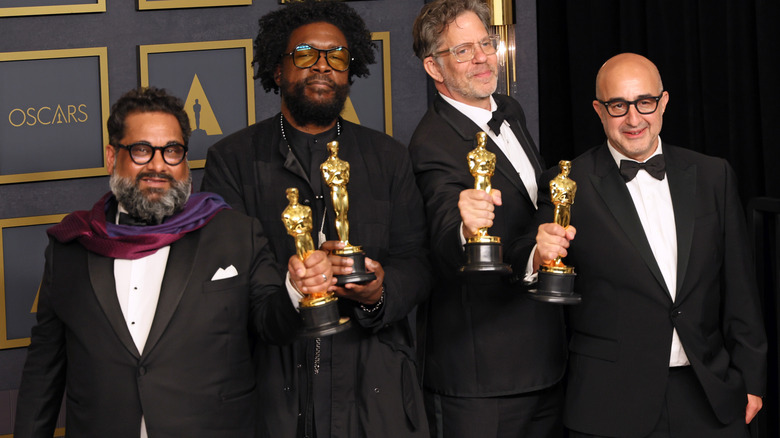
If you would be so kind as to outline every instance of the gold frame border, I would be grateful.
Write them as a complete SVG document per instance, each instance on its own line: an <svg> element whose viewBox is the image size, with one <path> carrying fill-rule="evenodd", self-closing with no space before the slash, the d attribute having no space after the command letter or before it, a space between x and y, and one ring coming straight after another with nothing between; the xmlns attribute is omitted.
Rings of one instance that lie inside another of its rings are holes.
<svg viewBox="0 0 780 438"><path fill-rule="evenodd" d="M95 47L91 48L15 52L0 52L0 62L70 58L87 57L97 56L99 60L100 94L102 135L103 143L108 142L108 134L106 124L109 113L107 47ZM100 144L104 167L61 170L16 174L0 175L0 185L4 184L66 179L108 175L105 168L106 161L104 145Z"/></svg>
<svg viewBox="0 0 780 438"><path fill-rule="evenodd" d="M97 4L83 4L61 5L39 6L7 7L0 7L0 17L23 16L49 15L87 13L106 12L106 0L97 0Z"/></svg>
<svg viewBox="0 0 780 438"><path fill-rule="evenodd" d="M253 52L253 39L237 39L235 40L228 40L182 43L145 45L139 45L139 66L141 86L145 87L149 86L148 55L155 53L182 52L192 51L213 50L243 48L245 52L245 61L247 126L253 125L256 119L255 108L255 94L252 64ZM191 168L195 169L205 167L206 159L188 161Z"/></svg>
<svg viewBox="0 0 780 438"><path fill-rule="evenodd" d="M383 80L385 123L385 133L391 136L393 135L392 112L391 72L390 35L390 31L383 31L381 32L372 32L371 36L373 40L377 40L382 41L382 53L381 53L383 64Z"/></svg>
<svg viewBox="0 0 780 438"><path fill-rule="evenodd" d="M0 350L13 348L26 347L30 345L30 338L8 339L7 330L5 280L4 256L3 245L3 229L35 225L55 224L60 222L67 214L57 214L51 215L24 217L8 219L0 219Z"/></svg>
<svg viewBox="0 0 780 438"><path fill-rule="evenodd" d="M170 9L189 8L208 7L231 6L235 6L252 5L252 0L232 0L228 2L217 0L162 0L156 1L138 0L137 7L138 10L153 10Z"/></svg>

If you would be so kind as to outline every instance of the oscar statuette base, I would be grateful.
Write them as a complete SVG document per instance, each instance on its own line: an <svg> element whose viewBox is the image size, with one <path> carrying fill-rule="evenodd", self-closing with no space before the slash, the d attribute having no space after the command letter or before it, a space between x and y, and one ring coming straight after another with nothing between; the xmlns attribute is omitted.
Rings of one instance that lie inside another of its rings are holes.
<svg viewBox="0 0 780 438"><path fill-rule="evenodd" d="M339 317L338 301L334 299L319 305L309 307L299 306L300 315L303 321L303 326L298 330L297 336L306 338L323 337L337 334L350 328L351 324L349 317Z"/></svg>
<svg viewBox="0 0 780 438"><path fill-rule="evenodd" d="M361 251L359 246L351 246L341 250L334 250L334 254L351 259L353 262L352 268L353 272L349 274L336 276L337 280L336 286L342 286L348 283L362 284L370 282L376 279L376 274L366 271L365 264L365 253Z"/></svg>
<svg viewBox="0 0 780 438"><path fill-rule="evenodd" d="M576 276L572 268L567 267L563 270L554 268L547 268L543 266L538 270L538 281L536 285L536 289L528 289L529 297L538 301L555 304L572 305L581 303L581 296L573 292L574 286L574 280Z"/></svg>
<svg viewBox="0 0 780 438"><path fill-rule="evenodd" d="M500 242L469 242L465 244L466 262L458 271L462 274L491 274L508 275L512 273L511 265L503 263L502 246Z"/></svg>

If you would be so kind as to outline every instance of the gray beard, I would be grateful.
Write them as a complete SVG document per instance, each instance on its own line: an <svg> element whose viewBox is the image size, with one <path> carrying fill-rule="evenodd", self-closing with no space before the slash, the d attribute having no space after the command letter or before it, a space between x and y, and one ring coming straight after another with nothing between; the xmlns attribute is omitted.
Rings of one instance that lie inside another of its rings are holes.
<svg viewBox="0 0 780 438"><path fill-rule="evenodd" d="M162 194L155 200L150 199L138 186L139 179L150 175L141 173L137 175L135 182L132 178L117 176L114 172L110 178L110 188L120 205L125 208L130 215L147 222L154 224L161 224L164 218L172 215L183 208L191 194L191 174L188 173L187 179L181 181L171 180L171 186L168 190L158 189L147 189L146 192L150 194ZM162 174L154 176L163 177L169 177L169 175Z"/></svg>

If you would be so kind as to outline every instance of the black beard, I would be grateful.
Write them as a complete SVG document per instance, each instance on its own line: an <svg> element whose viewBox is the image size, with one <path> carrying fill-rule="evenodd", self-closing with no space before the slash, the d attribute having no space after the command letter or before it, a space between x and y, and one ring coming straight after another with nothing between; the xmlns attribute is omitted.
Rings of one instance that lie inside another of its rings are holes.
<svg viewBox="0 0 780 438"><path fill-rule="evenodd" d="M311 76L306 79L293 84L288 82L283 77L281 80L282 97L290 114L296 123L300 125L304 125L327 126L333 123L339 116L342 111L350 90L350 84L337 85L329 78L325 76ZM316 80L327 80L333 85L335 94L332 99L322 102L312 102L305 94L305 88L308 81L313 81Z"/></svg>
<svg viewBox="0 0 780 438"><path fill-rule="evenodd" d="M183 208L191 194L191 174L188 174L187 180L177 181L167 174L156 174L147 172L138 174L135 179L119 176L113 173L110 178L110 187L118 201L127 211L130 215L152 224L161 224L164 218L172 215ZM171 182L171 186L167 191L163 189L152 189L140 190L138 186L140 179L145 177L168 178ZM157 199L153 200L146 194L161 194Z"/></svg>

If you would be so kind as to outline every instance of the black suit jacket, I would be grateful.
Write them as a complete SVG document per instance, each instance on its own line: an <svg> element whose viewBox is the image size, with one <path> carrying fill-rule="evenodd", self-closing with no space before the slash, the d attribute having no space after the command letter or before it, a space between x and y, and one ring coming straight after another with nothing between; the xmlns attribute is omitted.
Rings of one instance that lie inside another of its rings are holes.
<svg viewBox="0 0 780 438"><path fill-rule="evenodd" d="M676 295L674 303L651 250L627 188L605 143L574 159L570 176L578 185L570 221L578 231L563 262L576 268L575 291L582 294L582 303L569 309L569 321L572 332L565 420L568 427L587 433L608 436L646 436L658 419L666 387L673 328L677 330L686 353L716 415L720 422L743 421L747 394L763 395L766 376L766 342L743 215L736 188L735 175L726 161L663 143L676 226L678 257ZM549 222L553 215L548 186L540 187L539 222ZM540 180L551 180L559 171L553 167Z"/></svg>
<svg viewBox="0 0 780 438"><path fill-rule="evenodd" d="M403 146L385 134L340 119L339 158L350 163L349 202L350 242L363 248L367 256L381 263L384 270L385 301L374 313L366 313L354 300L340 299L341 314L352 318L353 328L329 338L332 348L331 400L318 400L317 408L329 407L331 413L331 435L336 436L383 438L427 436L428 430L417 376L413 335L407 315L428 296L431 276L426 242L426 229L422 200L415 184L409 159ZM317 243L317 231L324 222L324 233L329 240L339 240L333 222L333 210L327 188L319 178L312 182L282 138L277 115L226 137L209 149L202 188L219 194L236 209L260 218L278 260L286 260L295 253L294 241L283 226L280 215L288 203L285 194L286 187L297 187L300 192L300 203L311 207L314 225L313 238ZM303 436L305 429L301 412L310 408L312 394L308 379L312 379L313 341L301 339L292 345L279 347L262 343L256 345L257 372L260 388L259 437L284 437ZM315 189L324 186L322 193Z"/></svg>
<svg viewBox="0 0 780 438"><path fill-rule="evenodd" d="M51 238L46 254L46 266L39 297L38 312L19 392L14 437L52 437L64 389L67 393L66 409L67 435L77 437L139 438L142 414L151 437L251 437L254 433L254 370L251 359L250 338L255 331L270 342L286 342L300 322L284 288L258 222L228 209L217 214L204 228L190 233L171 245L156 312L143 353L138 351L129 332L116 293L113 259L89 252L76 242L62 244ZM239 272L235 277L212 281L213 273L232 264Z"/></svg>
<svg viewBox="0 0 780 438"><path fill-rule="evenodd" d="M409 148L417 181L425 201L431 237L431 246L437 277L427 313L424 384L427 389L446 395L477 397L517 394L552 386L563 376L566 355L562 313L561 308L528 300L522 289L509 284L507 280L492 276L459 276L456 271L465 261L460 235L461 218L457 205L460 191L474 187L474 179L469 172L466 155L476 147L475 136L480 127L438 96L413 134ZM487 149L497 155L497 163L491 186L501 191L503 205L496 208L496 218L488 234L502 238L505 260L517 272L524 272L530 247L520 240L532 223L535 208L518 174L506 157L489 137ZM510 115L508 121L534 167L541 172L541 158L526 128L524 113L519 103L510 97L494 95L497 105Z"/></svg>

